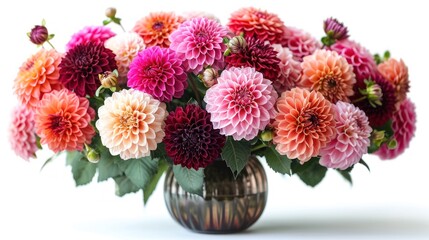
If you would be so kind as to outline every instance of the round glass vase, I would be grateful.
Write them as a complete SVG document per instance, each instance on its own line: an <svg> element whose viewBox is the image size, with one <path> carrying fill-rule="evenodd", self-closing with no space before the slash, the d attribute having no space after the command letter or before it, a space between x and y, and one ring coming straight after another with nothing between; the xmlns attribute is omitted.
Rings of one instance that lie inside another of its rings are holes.
<svg viewBox="0 0 429 240"><path fill-rule="evenodd" d="M203 233L232 233L245 230L258 220L262 213L266 205L268 189L266 175L263 167L257 158L252 156L245 167L235 179L233 175L223 160L216 161L205 169L205 175L203 189L203 197L187 192L179 185L175 178L171 167L167 172L165 179L164 190L164 200L169 212L174 219L184 227L193 231Z"/></svg>

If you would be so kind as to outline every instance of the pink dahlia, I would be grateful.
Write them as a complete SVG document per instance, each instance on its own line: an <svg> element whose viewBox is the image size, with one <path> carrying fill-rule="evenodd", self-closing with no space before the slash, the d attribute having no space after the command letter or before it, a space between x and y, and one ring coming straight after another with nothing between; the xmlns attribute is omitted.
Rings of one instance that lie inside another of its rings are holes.
<svg viewBox="0 0 429 240"><path fill-rule="evenodd" d="M335 52L322 49L324 50L317 50L311 55L304 57L302 64L303 74L300 85L309 89L319 91L327 99L333 103L340 101L349 102L349 97L354 94L353 87L356 81L352 66L347 63L346 59Z"/></svg>
<svg viewBox="0 0 429 240"><path fill-rule="evenodd" d="M218 129L214 129L212 124L210 121L210 114L205 110L196 105L191 104L186 106L185 108L179 107L173 112L170 113L165 122L165 136L163 141L165 144L165 148L168 156L173 160L174 164L179 164L184 167L197 169L206 167L218 158L225 143L226 138L220 134Z"/></svg>
<svg viewBox="0 0 429 240"><path fill-rule="evenodd" d="M128 86L130 87L150 94L155 98L163 102L170 102L174 97L179 98L183 95L184 91L187 87L187 76L182 66L182 62L174 51L168 48L162 48L155 46L156 47L151 47L139 53L130 66L130 70L128 73Z"/></svg>
<svg viewBox="0 0 429 240"><path fill-rule="evenodd" d="M409 146L411 140L414 136L416 128L416 117L415 106L408 98L400 104L397 112L393 115L392 120L392 126L394 133L394 138L397 142L396 148L392 149L387 148L386 144L382 145L380 149L374 153L384 160L391 159L395 158L404 152Z"/></svg>
<svg viewBox="0 0 429 240"><path fill-rule="evenodd" d="M131 32L127 32L115 36L109 39L105 43L105 47L111 50L115 55L116 64L118 68L119 76L119 80L120 84L126 83L128 71L129 71L129 66L132 61L137 55L141 51L146 47L143 40L137 33Z"/></svg>
<svg viewBox="0 0 429 240"><path fill-rule="evenodd" d="M349 64L353 66L353 70L356 76L356 80L361 81L370 78L374 78L377 73L377 66L375 62L371 53L366 49L359 44L353 41L345 39L347 40L338 41L329 48L331 50L336 52L345 58Z"/></svg>
<svg viewBox="0 0 429 240"><path fill-rule="evenodd" d="M308 33L302 30L291 27L286 27L282 42L282 46L289 48L292 53L293 53L296 60L301 61L305 56L310 55L317 49L320 49L322 46L320 42Z"/></svg>
<svg viewBox="0 0 429 240"><path fill-rule="evenodd" d="M11 124L9 128L9 140L13 151L19 156L25 160L28 160L35 157L35 153L38 149L36 141L35 125L34 118L34 111L30 110L23 105L20 105L14 109Z"/></svg>
<svg viewBox="0 0 429 240"><path fill-rule="evenodd" d="M167 114L165 104L155 99L150 95L133 89L117 91L110 97L106 98L103 105L98 110L98 114L99 118L96 123L100 136L103 145L107 147L113 156L119 155L124 160L149 156L151 150L155 150L165 135L163 130L164 120Z"/></svg>
<svg viewBox="0 0 429 240"><path fill-rule="evenodd" d="M299 62L293 58L293 53L287 48L285 48L278 44L272 45L277 54L277 58L280 59L279 68L280 66L280 73L276 80L273 81L273 85L277 92L281 93L287 90L289 90L297 86L300 80L302 73L302 69Z"/></svg>
<svg viewBox="0 0 429 240"><path fill-rule="evenodd" d="M56 153L65 150L70 151L83 150L84 144L90 144L95 133L93 126L92 127L91 122L95 117L95 111L89 105L89 100L83 97L79 97L74 93L66 89L59 91L55 90L50 93L45 94L39 104L35 114L35 124L36 132L40 139L41 144L47 144L49 148Z"/></svg>
<svg viewBox="0 0 429 240"><path fill-rule="evenodd" d="M368 119L364 112L352 104L339 101L333 107L335 110L334 115L336 126L336 137L323 148L321 149L320 154L321 157L319 162L322 166L344 170L359 162L363 154L366 154L370 143L369 137L370 137L372 129L369 125Z"/></svg>
<svg viewBox="0 0 429 240"><path fill-rule="evenodd" d="M297 158L302 164L314 157L318 156L321 148L323 148L334 138L336 133L334 115L334 111L331 103L324 98L322 94L316 91L311 91L301 88L294 88L289 91L284 92L277 101L277 108L278 112L273 123L275 135L273 141L276 145L276 149L280 154L285 155L291 159Z"/></svg>
<svg viewBox="0 0 429 240"><path fill-rule="evenodd" d="M183 64L186 70L187 71L197 74L203 70L203 68L209 65L218 69L223 66L223 53L226 49L226 45L223 43L223 39L227 34L226 29L216 21L205 18L194 18L184 22L179 28L170 35L170 39L171 43L170 48L178 53L179 58L183 60Z"/></svg>
<svg viewBox="0 0 429 240"><path fill-rule="evenodd" d="M111 50L106 48L100 43L89 42L84 44L79 44L68 51L59 65L60 69L60 74L59 81L68 89L75 92L78 96L85 97L86 95L93 96L100 85L99 74L102 74L106 72L112 72L117 68L115 59L115 55Z"/></svg>
<svg viewBox="0 0 429 240"><path fill-rule="evenodd" d="M280 60L277 56L277 53L271 45L263 42L256 38L246 37L245 39L246 43L244 48L239 51L232 53L224 59L228 67L253 67L257 71L262 73L264 77L272 81L276 80L280 73L280 68L279 66Z"/></svg>
<svg viewBox="0 0 429 240"><path fill-rule="evenodd" d="M408 68L402 60L399 61L395 59L390 59L378 65L378 70L382 76L394 86L395 92L396 102L397 102L396 106L399 107L400 103L405 100L410 87L409 85L409 81Z"/></svg>
<svg viewBox="0 0 429 240"><path fill-rule="evenodd" d="M68 43L67 42L66 48L67 52L70 48L71 49L80 44L86 44L90 42L97 44L101 43L102 45L107 40L112 37L116 35L109 27L101 26L88 26L86 27L85 27L81 30L73 35Z"/></svg>
<svg viewBox="0 0 429 240"><path fill-rule="evenodd" d="M274 105L277 98L277 94L274 90L270 81L264 78L262 74L249 67L243 68L237 68L233 67L227 70L224 70L218 79L218 83L207 90L204 100L207 104L206 109L211 115L211 119L215 129L220 129L221 135L231 136L236 140L246 139L250 140L257 136L259 130L263 130L275 115Z"/></svg>
<svg viewBox="0 0 429 240"><path fill-rule="evenodd" d="M257 38L261 40L261 42L269 41L269 43L274 44L280 43L283 38L285 27L283 21L275 14L265 11L251 7L246 7L233 12L229 20L228 27L234 34L238 35L244 33L245 36L253 38Z"/></svg>

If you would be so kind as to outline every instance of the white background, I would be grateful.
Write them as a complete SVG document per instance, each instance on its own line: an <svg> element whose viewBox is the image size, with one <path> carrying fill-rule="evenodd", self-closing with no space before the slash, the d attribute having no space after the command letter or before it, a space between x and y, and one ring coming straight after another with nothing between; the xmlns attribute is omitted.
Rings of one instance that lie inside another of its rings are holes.
<svg viewBox="0 0 429 240"><path fill-rule="evenodd" d="M258 222L246 232L221 237L243 239L271 238L306 239L386 239L429 239L428 157L427 150L428 121L427 104L428 75L429 37L427 25L429 18L423 1L242 1L235 0L223 1L118 1L108 0L30 1L14 0L1 7L0 63L2 107L0 121L1 158L0 163L0 239L130 239L212 239L220 236L195 234L183 229L170 218L163 201L162 190L162 181L147 206L143 206L141 194L131 194L121 198L114 196L114 181L99 183L94 182L84 187L75 188L69 168L65 167L64 159L60 158L40 172L43 161L51 154L47 151L39 152L40 158L29 163L18 158L11 152L7 134L11 109L18 103L12 92L12 85L19 67L37 49L26 39L26 33L45 17L49 31L57 35L52 42L61 52L72 34L87 25L99 25L104 18L104 9L110 6L116 7L126 29L131 29L137 20L153 11L173 11L180 13L193 10L208 11L218 16L224 25L230 13L240 7L247 6L259 7L278 14L287 25L305 29L319 39L323 34L322 21L329 16L337 17L349 27L351 38L360 42L373 52L382 52L388 48L394 58L403 58L409 68L411 83L410 96L417 106L418 119L416 136L407 152L395 160L383 162L374 157L365 157L371 168L370 174L360 165L353 170L354 184L351 188L335 171L329 171L325 180L315 189L307 187L296 177L283 177L266 168L269 182L269 196L266 210ZM114 27L118 33L120 28Z"/></svg>

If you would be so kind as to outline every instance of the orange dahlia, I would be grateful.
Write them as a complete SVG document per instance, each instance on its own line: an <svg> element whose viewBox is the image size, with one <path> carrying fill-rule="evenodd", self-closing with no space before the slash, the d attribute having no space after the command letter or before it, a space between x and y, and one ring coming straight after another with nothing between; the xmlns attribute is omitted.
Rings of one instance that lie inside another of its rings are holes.
<svg viewBox="0 0 429 240"><path fill-rule="evenodd" d="M82 150L84 145L91 143L92 138L95 134L95 130L90 123L95 117L95 112L89 105L89 100L83 97L79 97L74 93L66 89L63 89L59 91L55 90L50 93L45 95L40 102L36 110L35 121L36 133L41 139L41 144L47 144L50 149L55 152L59 152L65 150L69 151Z"/></svg>
<svg viewBox="0 0 429 240"><path fill-rule="evenodd" d="M335 52L327 50L316 50L312 55L304 57L301 65L303 73L300 85L319 92L327 99L333 103L339 101L350 102L348 97L354 95L353 86L356 81L352 66L348 64L346 59Z"/></svg>
<svg viewBox="0 0 429 240"><path fill-rule="evenodd" d="M62 84L58 81L59 77L59 70L58 66L61 61L61 54L54 50L47 50L43 48L26 60L20 68L17 76L14 82L14 90L17 95L20 102L28 107L32 109L36 108L37 104L44 94L56 90L63 88Z"/></svg>
<svg viewBox="0 0 429 240"><path fill-rule="evenodd" d="M278 113L273 123L275 134L273 141L276 145L276 149L280 154L287 155L288 158L293 159L297 158L302 163L306 162L319 154L320 149L326 146L335 136L336 132L334 116L334 110L331 103L323 97L322 93L315 91L310 91L300 88L294 88L289 91L283 92L282 96L277 101L277 107Z"/></svg>
<svg viewBox="0 0 429 240"><path fill-rule="evenodd" d="M181 23L186 20L182 17L177 15L171 12L154 12L139 20L134 27L133 31L139 34L143 38L145 43L147 47L154 46L158 46L168 48L170 45L169 35L178 28Z"/></svg>
<svg viewBox="0 0 429 240"><path fill-rule="evenodd" d="M378 69L382 76L393 85L395 90L396 104L397 108L399 107L400 103L406 99L407 93L409 90L409 81L408 68L402 60L399 61L395 59L390 59L378 65Z"/></svg>

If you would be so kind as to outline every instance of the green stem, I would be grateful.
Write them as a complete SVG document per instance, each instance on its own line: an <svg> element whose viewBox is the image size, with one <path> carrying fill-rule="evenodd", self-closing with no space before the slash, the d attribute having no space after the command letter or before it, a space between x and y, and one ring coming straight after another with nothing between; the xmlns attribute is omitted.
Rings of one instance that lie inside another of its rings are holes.
<svg viewBox="0 0 429 240"><path fill-rule="evenodd" d="M125 33L126 31L123 26L122 24L118 24L122 29Z"/></svg>
<svg viewBox="0 0 429 240"><path fill-rule="evenodd" d="M262 143L251 148L251 152L254 152L267 146L266 144L262 142Z"/></svg>
<svg viewBox="0 0 429 240"><path fill-rule="evenodd" d="M45 41L53 48L51 49L55 49L55 47L51 44L49 40Z"/></svg>
<svg viewBox="0 0 429 240"><path fill-rule="evenodd" d="M189 79L190 85L195 95L195 97L199 105L201 106L201 98L198 90L194 81L194 79L192 75L192 73L191 73L188 79Z"/></svg>
<svg viewBox="0 0 429 240"><path fill-rule="evenodd" d="M368 97L366 96L362 96L362 97L352 101L352 103L357 103L362 101L366 99Z"/></svg>

